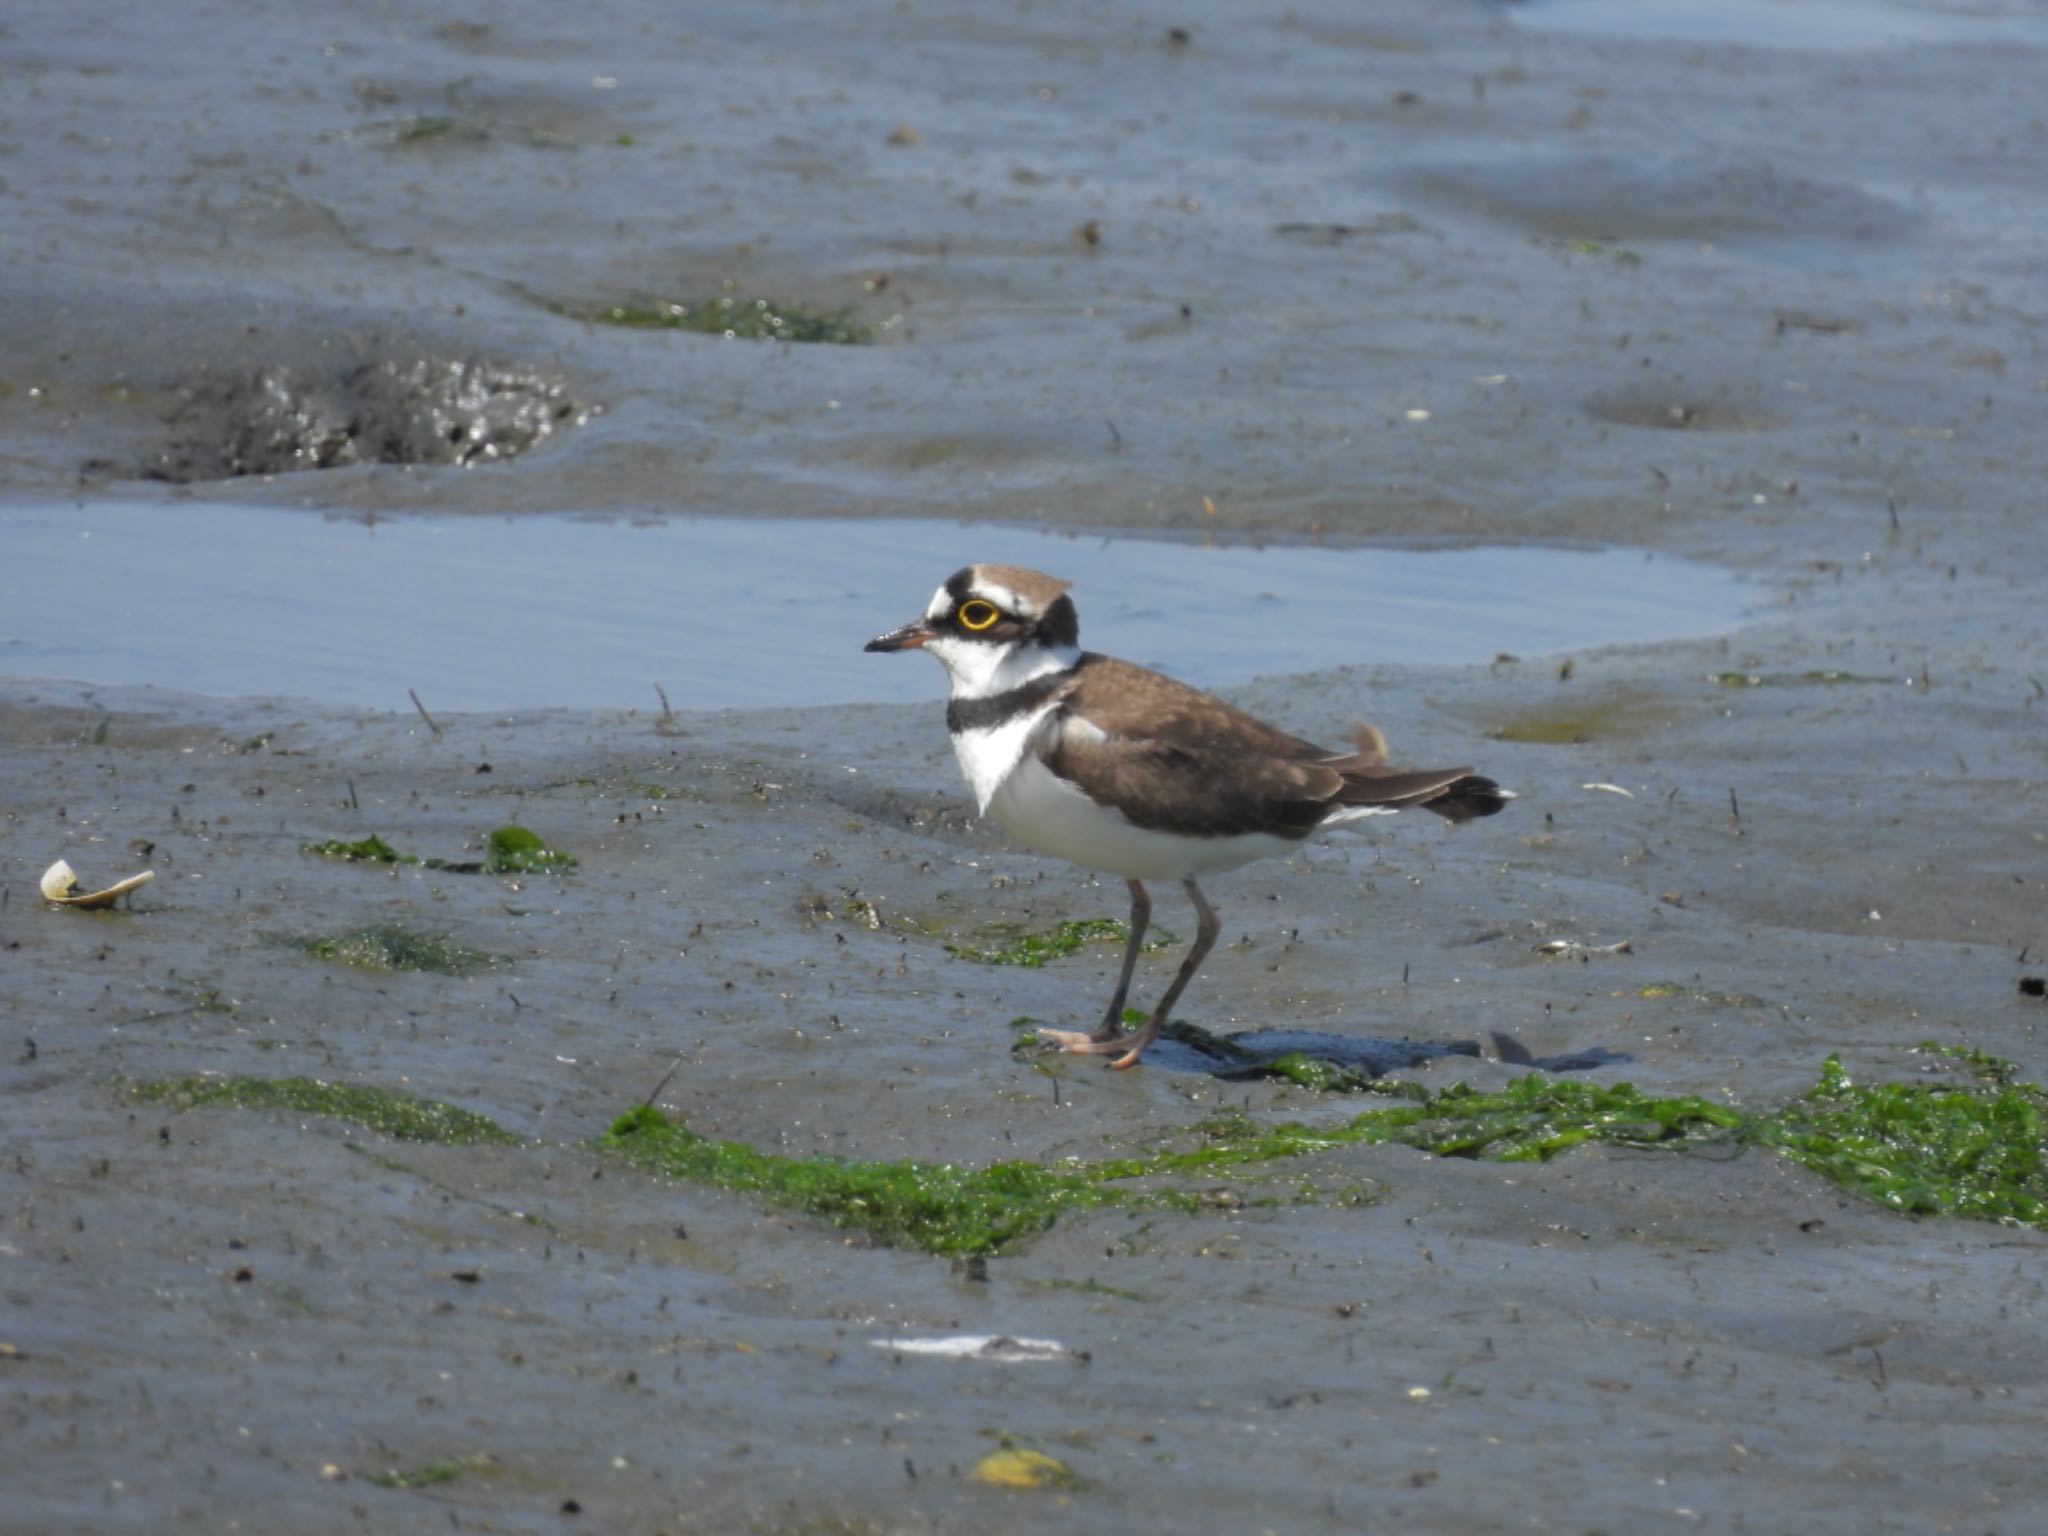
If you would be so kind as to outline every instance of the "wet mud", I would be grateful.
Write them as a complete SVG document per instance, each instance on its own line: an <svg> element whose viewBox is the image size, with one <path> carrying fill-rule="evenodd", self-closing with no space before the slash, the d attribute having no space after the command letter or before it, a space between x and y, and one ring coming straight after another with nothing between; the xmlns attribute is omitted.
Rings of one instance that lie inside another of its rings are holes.
<svg viewBox="0 0 2048 1536"><path fill-rule="evenodd" d="M279 515L735 514L1008 520L1185 540L1612 542L1741 571L1757 601L1720 634L1471 660L1380 659L1345 641L1333 598L1276 607L1295 654L1223 685L1256 712L1318 738L1370 718L1408 761L1471 762L1521 798L1474 827L1387 825L1215 883L1224 937L1180 1009L1188 1029L1126 1074L1015 1048L1030 1024L1090 1024L1112 977L1121 887L1009 848L963 801L937 700L810 708L597 707L414 710L392 662L386 706L57 679L7 664L31 639L0 628L0 1530L1013 1531L2016 1530L2043 1501L2039 1229L1897 1211L1828 1172L1862 1088L1959 1103L2042 1078L2047 640L2038 613L2043 358L2037 44L1997 14L1894 48L1545 28L1508 7L1420 5L1141 17L1082 9L607 11L575 26L530 6L439 24L384 11L29 8L0 136L0 509L121 503L175 517L187 489ZM1142 1200L1069 1199L1033 1233L938 1253L854 1219L847 1185L797 1204L747 1180L825 1158L859 1169L1145 1168ZM1527 1082L1704 1109L1676 1146L1629 1128L1524 1162L1332 1135L1372 1111ZM820 346L596 320L606 306L730 292L859 324L869 345ZM866 629L811 617L819 655L900 621L946 572L928 539L876 522L897 561ZM79 622L182 643L177 595L97 609L88 543L31 574L75 596ZM61 857L90 889L156 871L114 911L50 908L37 881ZM1076 538L1070 568L1088 639L1113 649L1122 613ZM648 653L746 646L679 603ZM1334 1059L1350 1076L1245 1075L1215 1041L1259 1060ZM988 965L963 952L1066 931L1039 965ZM508 826L572 859L488 868ZM2021 1094L1986 1144L2039 1158ZM687 1130L644 1158L606 1144L624 1128ZM1161 595L1160 659L1203 616ZM531 625L535 654L575 652L574 617ZM1167 1163L1285 1136L1290 1157ZM1156 996L1179 956L1145 955L1133 1000Z"/></svg>

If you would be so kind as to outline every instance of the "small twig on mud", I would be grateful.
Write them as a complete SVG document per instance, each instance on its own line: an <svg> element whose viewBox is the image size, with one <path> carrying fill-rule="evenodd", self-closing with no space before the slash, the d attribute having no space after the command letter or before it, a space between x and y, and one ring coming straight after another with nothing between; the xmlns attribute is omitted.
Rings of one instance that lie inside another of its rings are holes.
<svg viewBox="0 0 2048 1536"><path fill-rule="evenodd" d="M652 1107L662 1092L680 1069L685 1058L680 1055L657 1083L654 1088L643 1102L643 1107Z"/></svg>
<svg viewBox="0 0 2048 1536"><path fill-rule="evenodd" d="M436 738L442 737L443 733L442 729L429 713L415 690L409 688L408 693L418 712Z"/></svg>

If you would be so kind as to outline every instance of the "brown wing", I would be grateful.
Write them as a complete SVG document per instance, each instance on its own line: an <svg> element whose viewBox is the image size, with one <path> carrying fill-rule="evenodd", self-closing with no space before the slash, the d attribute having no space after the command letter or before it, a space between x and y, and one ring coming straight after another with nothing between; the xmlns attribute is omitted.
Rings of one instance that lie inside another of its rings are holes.
<svg viewBox="0 0 2048 1536"><path fill-rule="evenodd" d="M1193 750L1251 751L1284 758L1319 760L1332 757L1328 750L1270 725L1216 697L1154 671L1110 657L1084 653L1062 693L1068 708L1114 736L1173 744Z"/></svg>
<svg viewBox="0 0 2048 1536"><path fill-rule="evenodd" d="M1424 807L1455 821L1498 811L1507 799L1492 782L1465 769L1402 771L1387 766L1384 739L1370 727L1360 727L1354 753L1342 756L1267 724L1218 698L1139 666L1090 653L1061 688L1064 716L1079 716L1104 735L1063 729L1045 759L1052 770L1146 829L1204 836L1226 836L1257 832L1302 839L1339 807Z"/></svg>
<svg viewBox="0 0 2048 1536"><path fill-rule="evenodd" d="M1206 837L1265 832L1296 839L1305 836L1326 817L1343 782L1341 774L1323 765L1266 756L1209 750L1158 740L1135 740L1114 736L1096 739L1072 729L1063 731L1045 758L1048 767L1099 801L1117 808L1135 825L1151 830Z"/></svg>
<svg viewBox="0 0 2048 1536"><path fill-rule="evenodd" d="M1321 761L1331 756L1325 749L1269 725L1215 697L1142 667L1093 654L1086 656L1063 691L1064 717L1079 717L1095 730L1062 729L1045 759L1052 770L1146 829L1200 836L1225 836L1262 832L1300 839L1322 821L1345 782L1342 773Z"/></svg>

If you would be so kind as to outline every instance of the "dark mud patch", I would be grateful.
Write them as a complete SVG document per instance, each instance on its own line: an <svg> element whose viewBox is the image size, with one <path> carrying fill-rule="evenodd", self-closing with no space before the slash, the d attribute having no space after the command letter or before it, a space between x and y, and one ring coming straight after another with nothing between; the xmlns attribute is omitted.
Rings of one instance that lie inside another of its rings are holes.
<svg viewBox="0 0 2048 1536"><path fill-rule="evenodd" d="M460 977L486 971L499 962L497 957L464 944L445 934L424 933L393 924L372 924L334 936L285 937L279 942L319 959L364 970L425 972Z"/></svg>
<svg viewBox="0 0 2048 1536"><path fill-rule="evenodd" d="M533 450L558 433L587 421L593 409L577 400L568 381L544 369L456 357L422 355L361 361L333 369L287 364L201 371L175 387L166 421L172 439L137 467L89 463L88 472L124 472L179 484L375 464L464 466L512 459Z"/></svg>
<svg viewBox="0 0 2048 1536"><path fill-rule="evenodd" d="M354 133L397 152L501 146L509 148L565 151L588 147L633 148L638 140L625 122L601 104L615 98L492 79L487 74L466 74L440 87L423 86L398 76L357 77L352 90L361 110L378 115ZM487 52L491 27L482 25L459 39L444 26L440 39L465 50Z"/></svg>
<svg viewBox="0 0 2048 1536"><path fill-rule="evenodd" d="M1450 207L1515 224L1534 235L1565 242L1611 243L1626 240L1679 240L1721 242L1755 239L1877 241L1900 238L1920 222L1912 211L1850 184L1816 181L1782 172L1767 164L1720 165L1694 160L1623 159L1603 156L1566 155L1502 162L1440 164L1416 167L1397 178L1403 191Z"/></svg>
<svg viewBox="0 0 2048 1536"><path fill-rule="evenodd" d="M1789 418L1759 409L1753 402L1734 392L1695 394L1680 390L1640 388L1599 394L1586 401L1586 412L1596 419L1630 427L1663 430L1720 433L1764 432L1787 426Z"/></svg>

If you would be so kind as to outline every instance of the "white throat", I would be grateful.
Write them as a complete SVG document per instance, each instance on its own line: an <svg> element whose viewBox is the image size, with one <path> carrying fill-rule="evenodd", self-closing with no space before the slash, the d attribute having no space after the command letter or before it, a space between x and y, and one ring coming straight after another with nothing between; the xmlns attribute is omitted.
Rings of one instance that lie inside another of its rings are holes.
<svg viewBox="0 0 2048 1536"><path fill-rule="evenodd" d="M949 635L930 639L923 648L943 662L949 674L951 698L971 700L993 697L1049 673L1072 668L1079 653L1071 648L1054 649L1017 642L994 644Z"/></svg>
<svg viewBox="0 0 2048 1536"><path fill-rule="evenodd" d="M1015 644L997 645L945 636L927 642L925 649L936 654L949 671L951 699L959 702L992 699L1039 678L1071 669L1079 659L1077 649ZM1038 745L1037 736L1059 703L1049 700L997 722L956 732L952 737L956 756L981 813L987 815L993 797L1024 757Z"/></svg>

